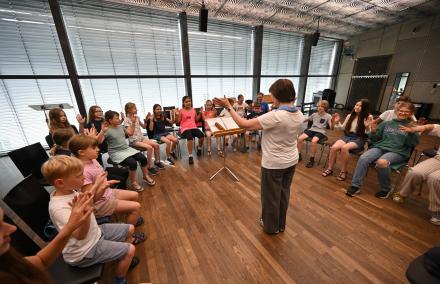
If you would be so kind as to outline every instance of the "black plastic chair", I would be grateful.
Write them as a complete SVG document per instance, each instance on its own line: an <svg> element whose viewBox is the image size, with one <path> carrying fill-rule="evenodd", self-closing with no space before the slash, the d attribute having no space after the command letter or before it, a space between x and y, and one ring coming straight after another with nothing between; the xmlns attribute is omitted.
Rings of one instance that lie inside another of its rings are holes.
<svg viewBox="0 0 440 284"><path fill-rule="evenodd" d="M421 255L411 262L408 267L406 271L406 276L408 280L411 284L436 284L440 283L440 279L431 274L425 269L424 264L424 255Z"/></svg>

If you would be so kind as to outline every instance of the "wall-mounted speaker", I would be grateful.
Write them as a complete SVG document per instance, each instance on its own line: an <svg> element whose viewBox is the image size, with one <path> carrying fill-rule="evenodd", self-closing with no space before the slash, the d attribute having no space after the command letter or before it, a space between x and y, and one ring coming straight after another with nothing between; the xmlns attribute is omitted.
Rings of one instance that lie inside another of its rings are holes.
<svg viewBox="0 0 440 284"><path fill-rule="evenodd" d="M311 35L311 38L312 46L317 46L318 41L320 36L320 33L317 31Z"/></svg>
<svg viewBox="0 0 440 284"><path fill-rule="evenodd" d="M208 20L208 10L205 6L204 4L203 4L200 9L199 14L199 31L202 32L207 32Z"/></svg>

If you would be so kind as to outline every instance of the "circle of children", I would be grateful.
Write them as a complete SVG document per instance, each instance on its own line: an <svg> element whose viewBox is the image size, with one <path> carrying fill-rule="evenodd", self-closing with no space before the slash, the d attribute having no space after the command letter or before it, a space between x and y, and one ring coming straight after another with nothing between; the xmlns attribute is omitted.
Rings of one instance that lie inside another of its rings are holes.
<svg viewBox="0 0 440 284"><path fill-rule="evenodd" d="M204 125L205 134L199 129L197 122L218 116L211 100L206 101L204 110L196 111L192 106L191 97L184 96L181 109L175 108L170 117L166 117L160 105L154 105L152 114L148 113L142 121L137 114L136 104L130 103L125 104L125 114L110 110L104 113L98 105L90 107L87 121L78 114L77 119L80 125L79 131L69 123L63 110L55 109L50 112L50 132L55 144L51 152L54 156L43 165L42 172L48 182L54 185L55 190L51 195L49 210L51 219L58 231L68 224L73 204L83 204L84 214L91 215L72 233L63 253L65 261L74 266L84 267L99 263L117 261L114 283L125 283L126 273L140 262L135 256L135 246L145 240L145 235L134 230L144 222L140 214L141 205L138 201L138 195L144 188L136 181L136 172L139 162L145 184L155 186L154 178L165 165L160 161L159 142L166 145L166 164L173 165L177 157L176 148L179 140L167 126L180 124L179 137L187 140L188 162L193 165L193 147L200 156L205 137L207 141L207 156L211 155L211 132L207 124ZM339 113L331 115L327 112L329 105L324 99L318 103L316 112L306 119L313 125L298 137L298 149L300 153L306 139L311 142L310 158L305 167L313 167L317 144L326 137L327 129L343 129L345 134L330 146L328 167L322 172L323 179L332 177L338 152L341 169L336 179L342 181L346 179L350 151L363 151L358 160L351 184L345 193L352 197L359 193L370 164L375 164L378 173L379 189L374 196L385 199L392 193L390 165L408 161L412 150L418 144L420 132L428 132L432 135L440 136L440 126L431 124L415 126L414 106L407 97L401 97L393 110L384 111L376 120L369 112L369 101L360 99L342 123ZM436 157L424 161L409 169L399 191L392 196L395 202L404 202L413 189L426 182L429 189L429 209L432 213L431 223L440 226L440 151ZM239 116L255 117L269 111L269 105L263 101L263 94L259 92L257 102L246 104L241 94L233 106ZM124 172L105 171L102 167L101 152L108 152L111 161L128 169L129 190L116 189L114 185L124 189ZM125 222L120 224L113 223L97 224L96 217L108 216L116 213L123 213L127 216ZM237 151L238 137L234 136L231 145ZM219 142L217 137L217 155L224 156ZM143 135L141 127L148 130L152 139ZM219 115L228 117L229 113L225 108ZM250 133L246 132L244 150ZM198 145L194 147L194 137L198 137ZM369 144L368 149L364 150L365 144Z"/></svg>

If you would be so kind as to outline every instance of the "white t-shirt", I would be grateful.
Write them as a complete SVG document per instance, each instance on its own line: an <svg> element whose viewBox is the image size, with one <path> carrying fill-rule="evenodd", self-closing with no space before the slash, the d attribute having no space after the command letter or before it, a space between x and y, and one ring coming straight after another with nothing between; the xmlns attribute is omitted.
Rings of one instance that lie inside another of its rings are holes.
<svg viewBox="0 0 440 284"><path fill-rule="evenodd" d="M231 117L231 115L229 111L225 108L221 111L221 112L219 116L222 117Z"/></svg>
<svg viewBox="0 0 440 284"><path fill-rule="evenodd" d="M97 243L101 236L101 231L96 221L94 213L90 214L90 227L86 237L82 240L78 240L71 236L63 251L63 258L67 263L74 264L82 260L87 254ZM50 195L49 210L49 215L57 230L60 231L68 221L71 213L71 207L69 204L77 193L73 193L68 195L58 196L54 196L55 191Z"/></svg>
<svg viewBox="0 0 440 284"><path fill-rule="evenodd" d="M248 110L248 106L244 101L241 105L237 103L234 103L233 107L234 109L240 117L245 117L246 111L247 108Z"/></svg>
<svg viewBox="0 0 440 284"><path fill-rule="evenodd" d="M386 110L388 111L384 111L379 117L382 121L390 121L397 118L397 115L395 111L393 110ZM413 114L411 118L413 121L417 121L416 117Z"/></svg>
<svg viewBox="0 0 440 284"><path fill-rule="evenodd" d="M299 111L293 113L283 110L275 110L257 117L257 118L262 126L263 132L261 144L262 148L262 167L269 169L285 169L297 164L298 158L297 139L304 121L304 115Z"/></svg>

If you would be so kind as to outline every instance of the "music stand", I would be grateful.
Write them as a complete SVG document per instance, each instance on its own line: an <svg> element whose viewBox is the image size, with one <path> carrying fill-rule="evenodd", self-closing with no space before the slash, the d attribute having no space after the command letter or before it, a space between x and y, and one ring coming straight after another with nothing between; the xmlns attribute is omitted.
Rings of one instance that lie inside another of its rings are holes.
<svg viewBox="0 0 440 284"><path fill-rule="evenodd" d="M209 125L214 137L222 137L223 139L223 166L215 173L211 176L209 180L212 181L218 174L224 170L229 173L232 177L234 177L236 181L240 181L239 179L226 164L226 157L227 153L226 142L226 136L243 133L247 130L246 129L238 128L234 121L235 126L234 128L226 129L226 127L225 126L225 130L220 130L214 131L214 129L217 129L217 126L212 124L217 119L215 118L212 119L208 119L207 121Z"/></svg>
<svg viewBox="0 0 440 284"><path fill-rule="evenodd" d="M43 111L45 116L46 123L49 124L49 120L46 111L49 110L49 111L56 108L67 109L71 109L74 107L67 103L62 103L60 104L51 104L33 105L29 105L29 107L37 111Z"/></svg>

